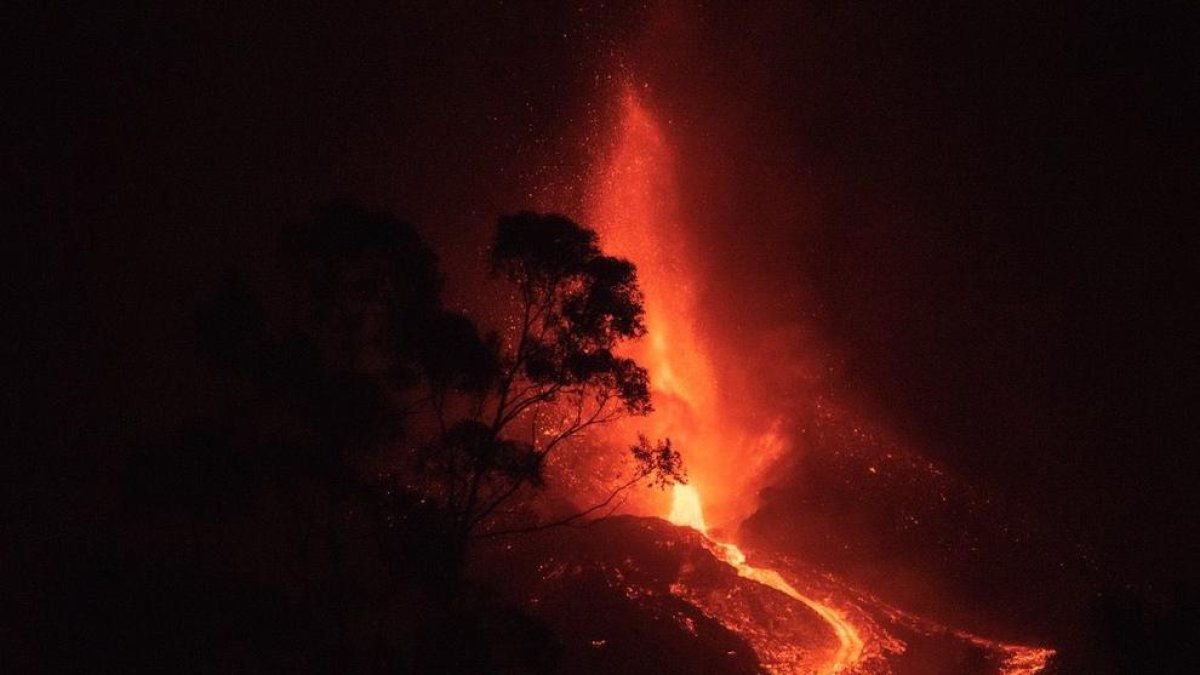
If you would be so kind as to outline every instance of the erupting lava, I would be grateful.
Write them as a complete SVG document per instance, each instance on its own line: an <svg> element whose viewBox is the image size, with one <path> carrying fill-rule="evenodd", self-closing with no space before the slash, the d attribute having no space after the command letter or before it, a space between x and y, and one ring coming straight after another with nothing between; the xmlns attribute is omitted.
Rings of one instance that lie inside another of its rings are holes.
<svg viewBox="0 0 1200 675"><path fill-rule="evenodd" d="M717 381L711 345L707 344L698 321L702 316L697 299L700 281L676 181L673 150L657 119L647 110L632 86L626 86L621 96L617 135L591 184L585 220L598 229L605 250L634 261L645 300L647 338L631 348L631 355L649 369L655 413L618 430L622 441L638 429L654 437L668 437L683 451L692 482L705 492L710 517L720 524L744 517L752 510L756 483L763 470L784 450L773 428L745 430L732 422L742 418L728 409L735 392L722 391Z"/></svg>
<svg viewBox="0 0 1200 675"><path fill-rule="evenodd" d="M773 570L757 568L749 564L744 553L734 544L713 540L708 533L704 518L699 494L694 487L676 484L674 488L673 504L668 520L677 525L692 527L712 541L723 560L735 568L740 576L759 582L805 604L829 624L839 641L839 647L824 672L833 673L840 672L858 663L863 656L864 642L857 629L837 610L802 594Z"/></svg>
<svg viewBox="0 0 1200 675"><path fill-rule="evenodd" d="M732 630L754 633L763 666L773 672L891 672L888 660L904 655L907 643L893 636L884 624L918 636L951 636L984 651L1004 675L1030 675L1042 671L1054 650L999 643L951 629L894 609L867 593L848 587L831 577L786 568L791 582L776 570L754 567L736 545L712 538L699 493L703 488L718 523L733 522L748 514L765 469L787 449L773 427L764 432L746 428L745 417L728 407L747 392L726 392L719 387L709 349L699 325L694 283L699 279L688 249L688 232L683 226L672 150L656 118L644 106L634 88L627 84L620 99L620 116L614 142L596 174L589 193L585 220L599 230L605 250L635 262L645 299L648 339L632 348L632 355L649 369L656 412L633 425L617 428L618 435L644 430L656 437L670 437L684 456L691 478L690 485L675 485L668 521L700 532L713 555L736 570L738 576L782 593L781 604L800 603L788 621L804 626L803 614L817 626L823 620L837 640L829 649L789 645L776 634L781 625L751 626L762 618L738 615L727 606L712 602L705 611ZM649 511L662 513L657 505L649 505Z"/></svg>
<svg viewBox="0 0 1200 675"><path fill-rule="evenodd" d="M657 435L672 437L683 450L696 483L721 489L726 502L749 491L744 488L759 468L771 461L780 448L778 442L745 443L748 435L721 425L716 383L704 344L697 334L686 238L679 229L679 216L671 153L660 128L628 85L622 97L620 134L594 197L590 220L600 228L606 249L632 259L638 265L640 282L645 293L646 319L650 338L636 355L650 370L657 411L649 421ZM752 567L739 547L710 538L697 486L676 484L669 520L674 524L692 527L713 543L713 552L743 577L773 588L808 607L830 625L840 644L824 672L838 672L860 661L865 644L857 629L837 610L802 594L775 571ZM726 470L731 448L755 447L756 452L742 451L745 471L734 473ZM722 475L721 485L709 478L714 474Z"/></svg>

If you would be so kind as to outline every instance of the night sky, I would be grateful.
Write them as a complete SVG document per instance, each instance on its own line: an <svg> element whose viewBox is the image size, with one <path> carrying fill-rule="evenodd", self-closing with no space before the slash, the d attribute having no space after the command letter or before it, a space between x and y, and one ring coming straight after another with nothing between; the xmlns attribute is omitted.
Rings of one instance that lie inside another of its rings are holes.
<svg viewBox="0 0 1200 675"><path fill-rule="evenodd" d="M5 401L11 513L24 533L72 527L105 503L105 474L125 441L179 425L208 385L191 346L192 308L231 269L245 270L266 293L275 289L274 245L280 225L332 197L348 197L412 220L440 248L451 272L474 262L496 215L534 205L538 185L572 182L584 166L600 81L620 61L649 86L649 99L679 131L682 175L706 268L708 310L730 335L771 330L801 318L816 329L841 369L838 386L868 413L971 480L1023 503L1093 550L1115 580L1159 591L1193 579L1196 566L1197 339L1196 150L1199 13L1186 2L1107 8L1030 3L912 9L821 3L667 3L662 7L516 3L351 3L332 8L254 8L190 2L155 8L40 5L9 21L17 56L7 61L8 189L18 206L5 257L5 353L13 362Z"/></svg>

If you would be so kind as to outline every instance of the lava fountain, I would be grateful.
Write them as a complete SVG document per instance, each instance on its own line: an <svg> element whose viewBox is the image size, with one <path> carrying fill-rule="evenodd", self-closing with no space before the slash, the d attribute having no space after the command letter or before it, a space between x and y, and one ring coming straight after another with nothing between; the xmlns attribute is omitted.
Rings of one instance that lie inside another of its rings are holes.
<svg viewBox="0 0 1200 675"><path fill-rule="evenodd" d="M631 437L633 430L642 430L655 437L669 437L684 454L692 484L703 492L716 523L738 522L753 510L755 489L763 472L786 450L780 436L770 426L765 430L739 428L732 420L740 418L728 409L739 392L724 392L717 382L710 344L706 344L697 299L699 291L694 252L690 248L690 234L681 217L679 189L675 182L674 154L660 124L644 105L633 86L626 84L621 93L616 137L589 190L585 220L599 231L605 251L631 260L637 265L639 281L645 297L647 338L630 348L630 355L649 369L655 411L649 418L631 421L616 431L623 437Z"/></svg>

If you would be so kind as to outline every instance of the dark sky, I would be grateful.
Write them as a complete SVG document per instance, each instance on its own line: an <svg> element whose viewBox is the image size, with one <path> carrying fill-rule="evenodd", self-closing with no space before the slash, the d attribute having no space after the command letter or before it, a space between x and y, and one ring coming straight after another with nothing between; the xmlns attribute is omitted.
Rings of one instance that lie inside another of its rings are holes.
<svg viewBox="0 0 1200 675"><path fill-rule="evenodd" d="M867 409L963 473L1049 513L1146 579L1179 577L1196 564L1195 519L1197 251L1194 242L1198 12L1186 2L1118 9L1018 6L905 10L834 3L674 4L667 10L544 3L340 3L335 7L252 9L195 2L154 9L38 6L14 21L5 116L17 122L8 144L18 225L8 247L5 330L19 385L6 401L22 457L101 456L125 437L179 423L193 405L201 374L190 353L188 320L195 301L231 267L247 270L269 288L272 246L279 225L321 200L344 195L414 220L454 260L470 259L495 215L527 206L528 190L555 170L574 176L596 77L623 50L648 57L638 76L654 84L654 101L684 129L683 158L708 157L682 179L695 190L698 235L722 284L709 298L734 326L758 329L805 316L842 355L845 387ZM38 460L26 494L62 488L51 460ZM676 14L688 20L660 40L646 28ZM746 295L766 284L783 296Z"/></svg>

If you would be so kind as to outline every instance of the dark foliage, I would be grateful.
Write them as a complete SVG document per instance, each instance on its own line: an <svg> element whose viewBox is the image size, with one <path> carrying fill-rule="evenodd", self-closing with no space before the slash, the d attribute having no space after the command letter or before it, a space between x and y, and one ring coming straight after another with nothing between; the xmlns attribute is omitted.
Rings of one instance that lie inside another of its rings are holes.
<svg viewBox="0 0 1200 675"><path fill-rule="evenodd" d="M427 478L425 494L455 516L462 536L506 531L507 525L495 525L495 517L506 504L528 496L528 488L542 488L547 457L587 429L627 415L644 415L651 410L647 371L634 361L613 353L620 343L644 335L642 297L631 262L602 254L594 232L564 217L526 212L500 218L489 256L493 274L514 287L513 324L486 341L491 359L481 357L464 324L462 346L451 357L458 377L430 378L432 403L442 432L422 451L420 467ZM649 456L633 454L638 466L632 479L615 489L624 490L646 477L657 476L661 484L673 474ZM450 410L467 411L457 418ZM426 371L437 376L437 367Z"/></svg>
<svg viewBox="0 0 1200 675"><path fill-rule="evenodd" d="M491 254L492 269L515 285L520 299L522 320L515 347L506 363L508 379L527 378L532 384L547 388L538 396L552 396L563 388L583 384L598 384L603 394L614 394L628 413L642 414L650 411L646 371L631 360L615 356L612 351L619 342L644 335L642 296L638 288L635 267L627 260L602 255L594 233L563 217L525 212L500 219Z"/></svg>
<svg viewBox="0 0 1200 675"><path fill-rule="evenodd" d="M112 546L80 546L72 565L28 576L26 587L4 597L29 618L15 633L23 670L83 663L102 673L156 670L217 671L546 672L555 666L555 638L538 621L497 600L463 575L471 534L498 531L491 519L506 502L533 498L544 485L546 456L585 428L650 409L645 369L613 352L620 342L643 335L641 299L632 264L600 253L594 233L562 217L522 214L501 220L491 260L500 280L515 287L518 331L484 335L468 317L443 307L437 257L408 223L343 202L320 206L310 219L286 227L280 249L295 292L263 300L240 275L232 274L195 311L195 347L219 393L179 432L134 444L118 477ZM662 484L682 475L678 452L643 438L633 452L638 468L617 492L646 479ZM568 422L550 426L551 408ZM571 519L599 514L586 508Z"/></svg>
<svg viewBox="0 0 1200 675"><path fill-rule="evenodd" d="M644 467L644 471L654 485L661 487L676 483L687 483L687 476L680 453L674 449L669 438L652 443L645 435L639 435L638 444L632 447L631 451L639 466Z"/></svg>

